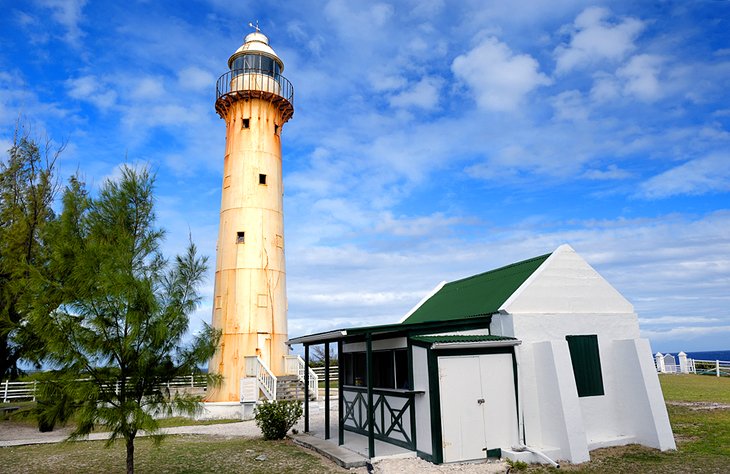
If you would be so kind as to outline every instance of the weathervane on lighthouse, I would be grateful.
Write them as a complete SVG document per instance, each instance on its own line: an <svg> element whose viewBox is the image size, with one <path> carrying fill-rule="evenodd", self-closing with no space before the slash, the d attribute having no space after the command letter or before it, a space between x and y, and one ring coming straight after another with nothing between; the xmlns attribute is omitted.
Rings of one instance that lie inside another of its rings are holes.
<svg viewBox="0 0 730 474"><path fill-rule="evenodd" d="M238 402L243 399L241 388L247 385L242 381L253 372L283 375L288 354L287 337L287 306L285 268L281 135L283 126L293 115L293 86L282 74L285 65L271 48L257 21L248 25L255 30L246 36L243 44L228 60L229 70L217 80L215 110L226 123L226 133L219 232L218 236L212 325L223 332L219 348L209 363L209 371L223 376L222 384L208 395L208 402Z"/></svg>

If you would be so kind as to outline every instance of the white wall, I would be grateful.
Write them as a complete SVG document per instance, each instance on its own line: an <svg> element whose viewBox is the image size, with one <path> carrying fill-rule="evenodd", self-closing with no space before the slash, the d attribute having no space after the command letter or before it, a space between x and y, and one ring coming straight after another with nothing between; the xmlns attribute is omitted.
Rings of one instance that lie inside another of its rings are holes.
<svg viewBox="0 0 730 474"><path fill-rule="evenodd" d="M423 347L413 346L413 363L414 391L424 391L424 393L415 395L415 413L417 422L416 426L417 434L417 450L428 454L432 454L432 440L431 423L430 400L428 373L428 369L427 350Z"/></svg>
<svg viewBox="0 0 730 474"><path fill-rule="evenodd" d="M405 348L407 347L407 340L404 336L399 338L375 340L372 343L372 351L383 350ZM366 351L366 342L358 342L356 343L347 343L343 345L343 352L362 352Z"/></svg>
<svg viewBox="0 0 730 474"><path fill-rule="evenodd" d="M617 384L621 389L617 394L617 406L621 425L632 428L632 432L636 438L636 442L663 450L676 449L674 438L671 429L665 403L654 364L648 340L644 339L614 341L616 348L614 355L616 365L625 369L616 372Z"/></svg>
<svg viewBox="0 0 730 474"><path fill-rule="evenodd" d="M558 459L578 463L589 461L589 456L581 410L577 395L577 391L572 371L567 372L562 368L570 364L570 356L567 347L553 340L532 344L528 350L520 346L521 360L525 360L531 348L534 372L530 372L526 363L522 367L520 377L526 404L523 407L526 445L549 452ZM532 399L537 399L536 405L531 406L526 403Z"/></svg>

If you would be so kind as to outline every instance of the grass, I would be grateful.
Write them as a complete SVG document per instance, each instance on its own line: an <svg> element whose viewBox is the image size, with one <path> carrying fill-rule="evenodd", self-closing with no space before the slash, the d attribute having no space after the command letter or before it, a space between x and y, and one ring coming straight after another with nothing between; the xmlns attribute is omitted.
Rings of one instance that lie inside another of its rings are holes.
<svg viewBox="0 0 730 474"><path fill-rule="evenodd" d="M591 461L580 465L561 465L560 471L544 466L516 466L513 470L527 473L567 471L585 473L730 473L730 408L712 406L713 403L730 404L730 378L687 375L660 375L671 423L677 444L678 451L664 452L637 445L599 449L591 452ZM160 447L154 447L150 439L141 438L136 441L136 472L243 472L255 474L262 473L330 473L345 472L329 462L286 441L274 442L258 439L199 436L168 436ZM0 464L5 472L25 473L76 472L124 472L124 448L120 443L106 450L103 442L78 442L61 444L0 448ZM186 423L193 420L173 419L169 423ZM266 460L256 460L262 454Z"/></svg>
<svg viewBox="0 0 730 474"><path fill-rule="evenodd" d="M135 443L135 470L139 473L197 473L216 472L257 474L272 473L340 473L344 471L314 454L297 447L289 441L264 441L260 439L232 438L199 435L195 436L168 436L160 447L155 447L150 439L140 438ZM125 450L122 442L105 449L103 441L87 441L83 442L0 448L0 462L4 472L23 473L98 472L110 474L125 471Z"/></svg>
<svg viewBox="0 0 730 474"><path fill-rule="evenodd" d="M677 445L677 451L665 452L637 445L633 445L598 449L591 452L591 461L580 465L561 465L560 471L544 466L531 466L521 472L527 473L568 471L583 473L721 473L730 472L730 407L718 408L712 406L713 403L730 404L730 378L722 378L693 375L659 375L672 427Z"/></svg>

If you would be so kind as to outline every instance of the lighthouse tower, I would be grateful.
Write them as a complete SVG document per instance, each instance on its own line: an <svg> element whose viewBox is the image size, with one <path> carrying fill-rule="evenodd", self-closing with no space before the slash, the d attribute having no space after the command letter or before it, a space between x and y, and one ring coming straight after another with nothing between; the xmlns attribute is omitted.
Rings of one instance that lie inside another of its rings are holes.
<svg viewBox="0 0 730 474"><path fill-rule="evenodd" d="M257 29L245 37L243 45L228 59L229 70L217 80L215 110L226 123L226 137L212 322L214 328L223 330L219 349L209 364L209 370L223 376L222 385L210 394L208 400L214 402L239 402L239 382L246 374L246 363L251 364L251 356L257 356L276 375L283 373L284 356L288 354L287 339L287 306L285 276L281 135L283 125L293 116L293 88L288 80L281 75L285 65L269 45L268 38Z"/></svg>

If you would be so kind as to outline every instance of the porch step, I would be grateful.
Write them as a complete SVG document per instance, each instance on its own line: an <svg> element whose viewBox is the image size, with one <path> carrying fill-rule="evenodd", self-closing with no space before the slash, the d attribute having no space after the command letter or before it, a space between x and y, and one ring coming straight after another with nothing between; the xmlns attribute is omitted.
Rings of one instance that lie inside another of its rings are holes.
<svg viewBox="0 0 730 474"><path fill-rule="evenodd" d="M297 376L280 376L277 380L277 399L282 400L297 400L304 401L304 385ZM314 400L316 394L310 392L310 400Z"/></svg>

